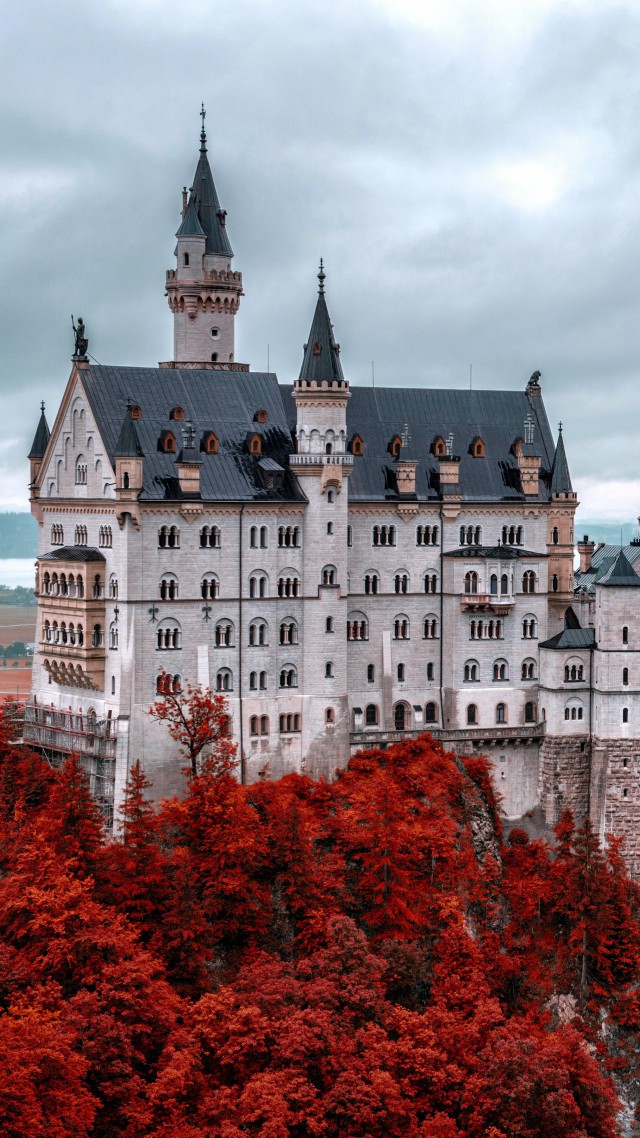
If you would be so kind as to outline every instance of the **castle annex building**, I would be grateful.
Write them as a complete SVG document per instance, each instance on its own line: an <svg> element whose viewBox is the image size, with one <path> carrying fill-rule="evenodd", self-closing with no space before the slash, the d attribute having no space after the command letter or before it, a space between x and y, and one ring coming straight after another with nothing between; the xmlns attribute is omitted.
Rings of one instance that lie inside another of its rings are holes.
<svg viewBox="0 0 640 1138"><path fill-rule="evenodd" d="M245 781L301 770L329 776L356 749L430 731L458 750L479 749L492 757L507 816L518 817L541 801L551 821L566 802L596 814L600 826L629 794L640 711L640 634L633 619L640 580L625 554L584 556L574 595L573 522L576 505L561 433L555 442L545 412L538 372L521 391L419 390L404 373L392 389L352 387L328 313L323 266L310 331L293 385L235 360L234 330L243 290L210 168L203 129L195 179L178 227L175 266L167 272L166 290L174 324L174 359L149 369L92 365L78 333L71 375L51 433L43 410L30 453L32 510L39 523L38 627L32 695L26 710L25 739L56 756L79 750L107 815L119 806L131 761L141 758L158 798L181 787L181 761L166 731L147 715L158 691L190 680L226 692ZM621 766L610 786L611 761Z"/></svg>

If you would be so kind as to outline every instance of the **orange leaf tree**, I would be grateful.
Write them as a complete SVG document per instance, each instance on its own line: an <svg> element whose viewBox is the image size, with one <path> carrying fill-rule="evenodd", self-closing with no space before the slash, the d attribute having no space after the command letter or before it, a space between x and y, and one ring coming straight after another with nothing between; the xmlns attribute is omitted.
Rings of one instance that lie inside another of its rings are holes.
<svg viewBox="0 0 640 1138"><path fill-rule="evenodd" d="M230 771L236 764L236 746L230 738L228 706L224 696L205 687L187 682L184 688L176 691L168 691L169 684L164 685L167 690L150 708L149 713L152 718L167 724L171 738L180 745L182 754L188 761L191 775L194 779L205 765L208 773L219 774Z"/></svg>

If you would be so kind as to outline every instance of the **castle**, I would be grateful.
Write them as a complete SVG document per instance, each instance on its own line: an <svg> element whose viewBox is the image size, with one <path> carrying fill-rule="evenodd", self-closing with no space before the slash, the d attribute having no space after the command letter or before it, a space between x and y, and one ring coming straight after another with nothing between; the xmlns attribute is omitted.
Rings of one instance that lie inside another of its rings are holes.
<svg viewBox="0 0 640 1138"><path fill-rule="evenodd" d="M387 389L351 387L328 312L322 263L314 313L298 376L291 386L235 360L234 328L243 290L209 164L204 124L193 188L184 198L173 267L167 272L166 291L174 325L174 358L154 368L107 367L91 364L83 328L78 329L71 374L51 432L43 410L29 456L31 509L39 524L38 625L32 692L25 714L24 739L55 757L78 750L107 818L119 809L130 763L140 757L158 798L180 789L182 777L176 746L147 713L158 692L189 680L225 692L245 782L298 770L329 777L357 749L431 732L453 750L488 753L508 817L516 818L541 805L548 823L567 805L591 817L601 834L612 828L630 833L630 863L640 871L640 850L632 846L637 806L635 741L640 733L640 624L634 617L640 581L632 565L637 550L594 549L587 539L580 544L581 569L574 581L574 517L576 505L561 431L554 443L545 412L539 371L516 391L422 390L408 384Z"/></svg>

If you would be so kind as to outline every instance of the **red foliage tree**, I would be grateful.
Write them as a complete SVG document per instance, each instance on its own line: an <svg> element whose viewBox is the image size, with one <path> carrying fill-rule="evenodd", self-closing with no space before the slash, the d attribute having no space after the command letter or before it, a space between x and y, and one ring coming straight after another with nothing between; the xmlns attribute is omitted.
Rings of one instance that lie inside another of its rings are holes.
<svg viewBox="0 0 640 1138"><path fill-rule="evenodd" d="M207 688L187 683L185 688L178 691L168 690L149 708L149 714L157 721L166 723L171 738L179 744L183 755L188 761L191 777L195 778L204 764L210 773L219 774L230 771L236 764L236 746L230 737L228 725L228 705L224 696Z"/></svg>

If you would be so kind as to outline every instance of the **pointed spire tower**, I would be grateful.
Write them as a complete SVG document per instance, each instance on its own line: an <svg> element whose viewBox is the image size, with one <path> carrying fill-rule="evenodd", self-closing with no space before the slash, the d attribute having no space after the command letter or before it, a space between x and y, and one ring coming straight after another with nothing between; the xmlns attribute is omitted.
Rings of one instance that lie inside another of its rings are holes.
<svg viewBox="0 0 640 1138"><path fill-rule="evenodd" d="M297 474L318 473L316 466L323 468L323 488L329 478L329 472L336 479L339 489L343 473L348 473L352 464L352 456L346 453L346 407L350 394L348 382L344 378L340 357L340 348L335 339L326 301L324 286L326 277L321 259L318 275L319 287L316 306L298 380L294 384L293 394L297 410L297 455L291 457Z"/></svg>
<svg viewBox="0 0 640 1138"><path fill-rule="evenodd" d="M45 404L43 400L41 404L41 413L38 425L28 456L30 463L30 488L34 497L37 496L38 491L36 483L40 469L50 437L50 432L45 414Z"/></svg>
<svg viewBox="0 0 640 1138"><path fill-rule="evenodd" d="M174 360L160 366L246 370L246 366L235 364L235 339L234 324L242 293L242 275L231 268L233 252L226 228L226 211L221 208L207 154L207 142L204 124L206 112L203 105L201 112L202 122L199 157L190 194L183 207L182 220L176 235L176 268L167 272L166 289L169 305L174 317Z"/></svg>
<svg viewBox="0 0 640 1138"><path fill-rule="evenodd" d="M577 506L577 495L573 491L563 439L562 423L559 423L558 438L552 466L550 485L551 498L549 518L549 534L547 539L549 586L549 599L551 610L560 618L564 618L567 607L573 601L574 583L573 561L574 553L574 517Z"/></svg>
<svg viewBox="0 0 640 1138"><path fill-rule="evenodd" d="M130 517L135 527L139 528L140 520L138 500L143 487L144 455L135 422L140 416L140 409L129 400L114 452L117 508L116 515L122 528L126 516Z"/></svg>

